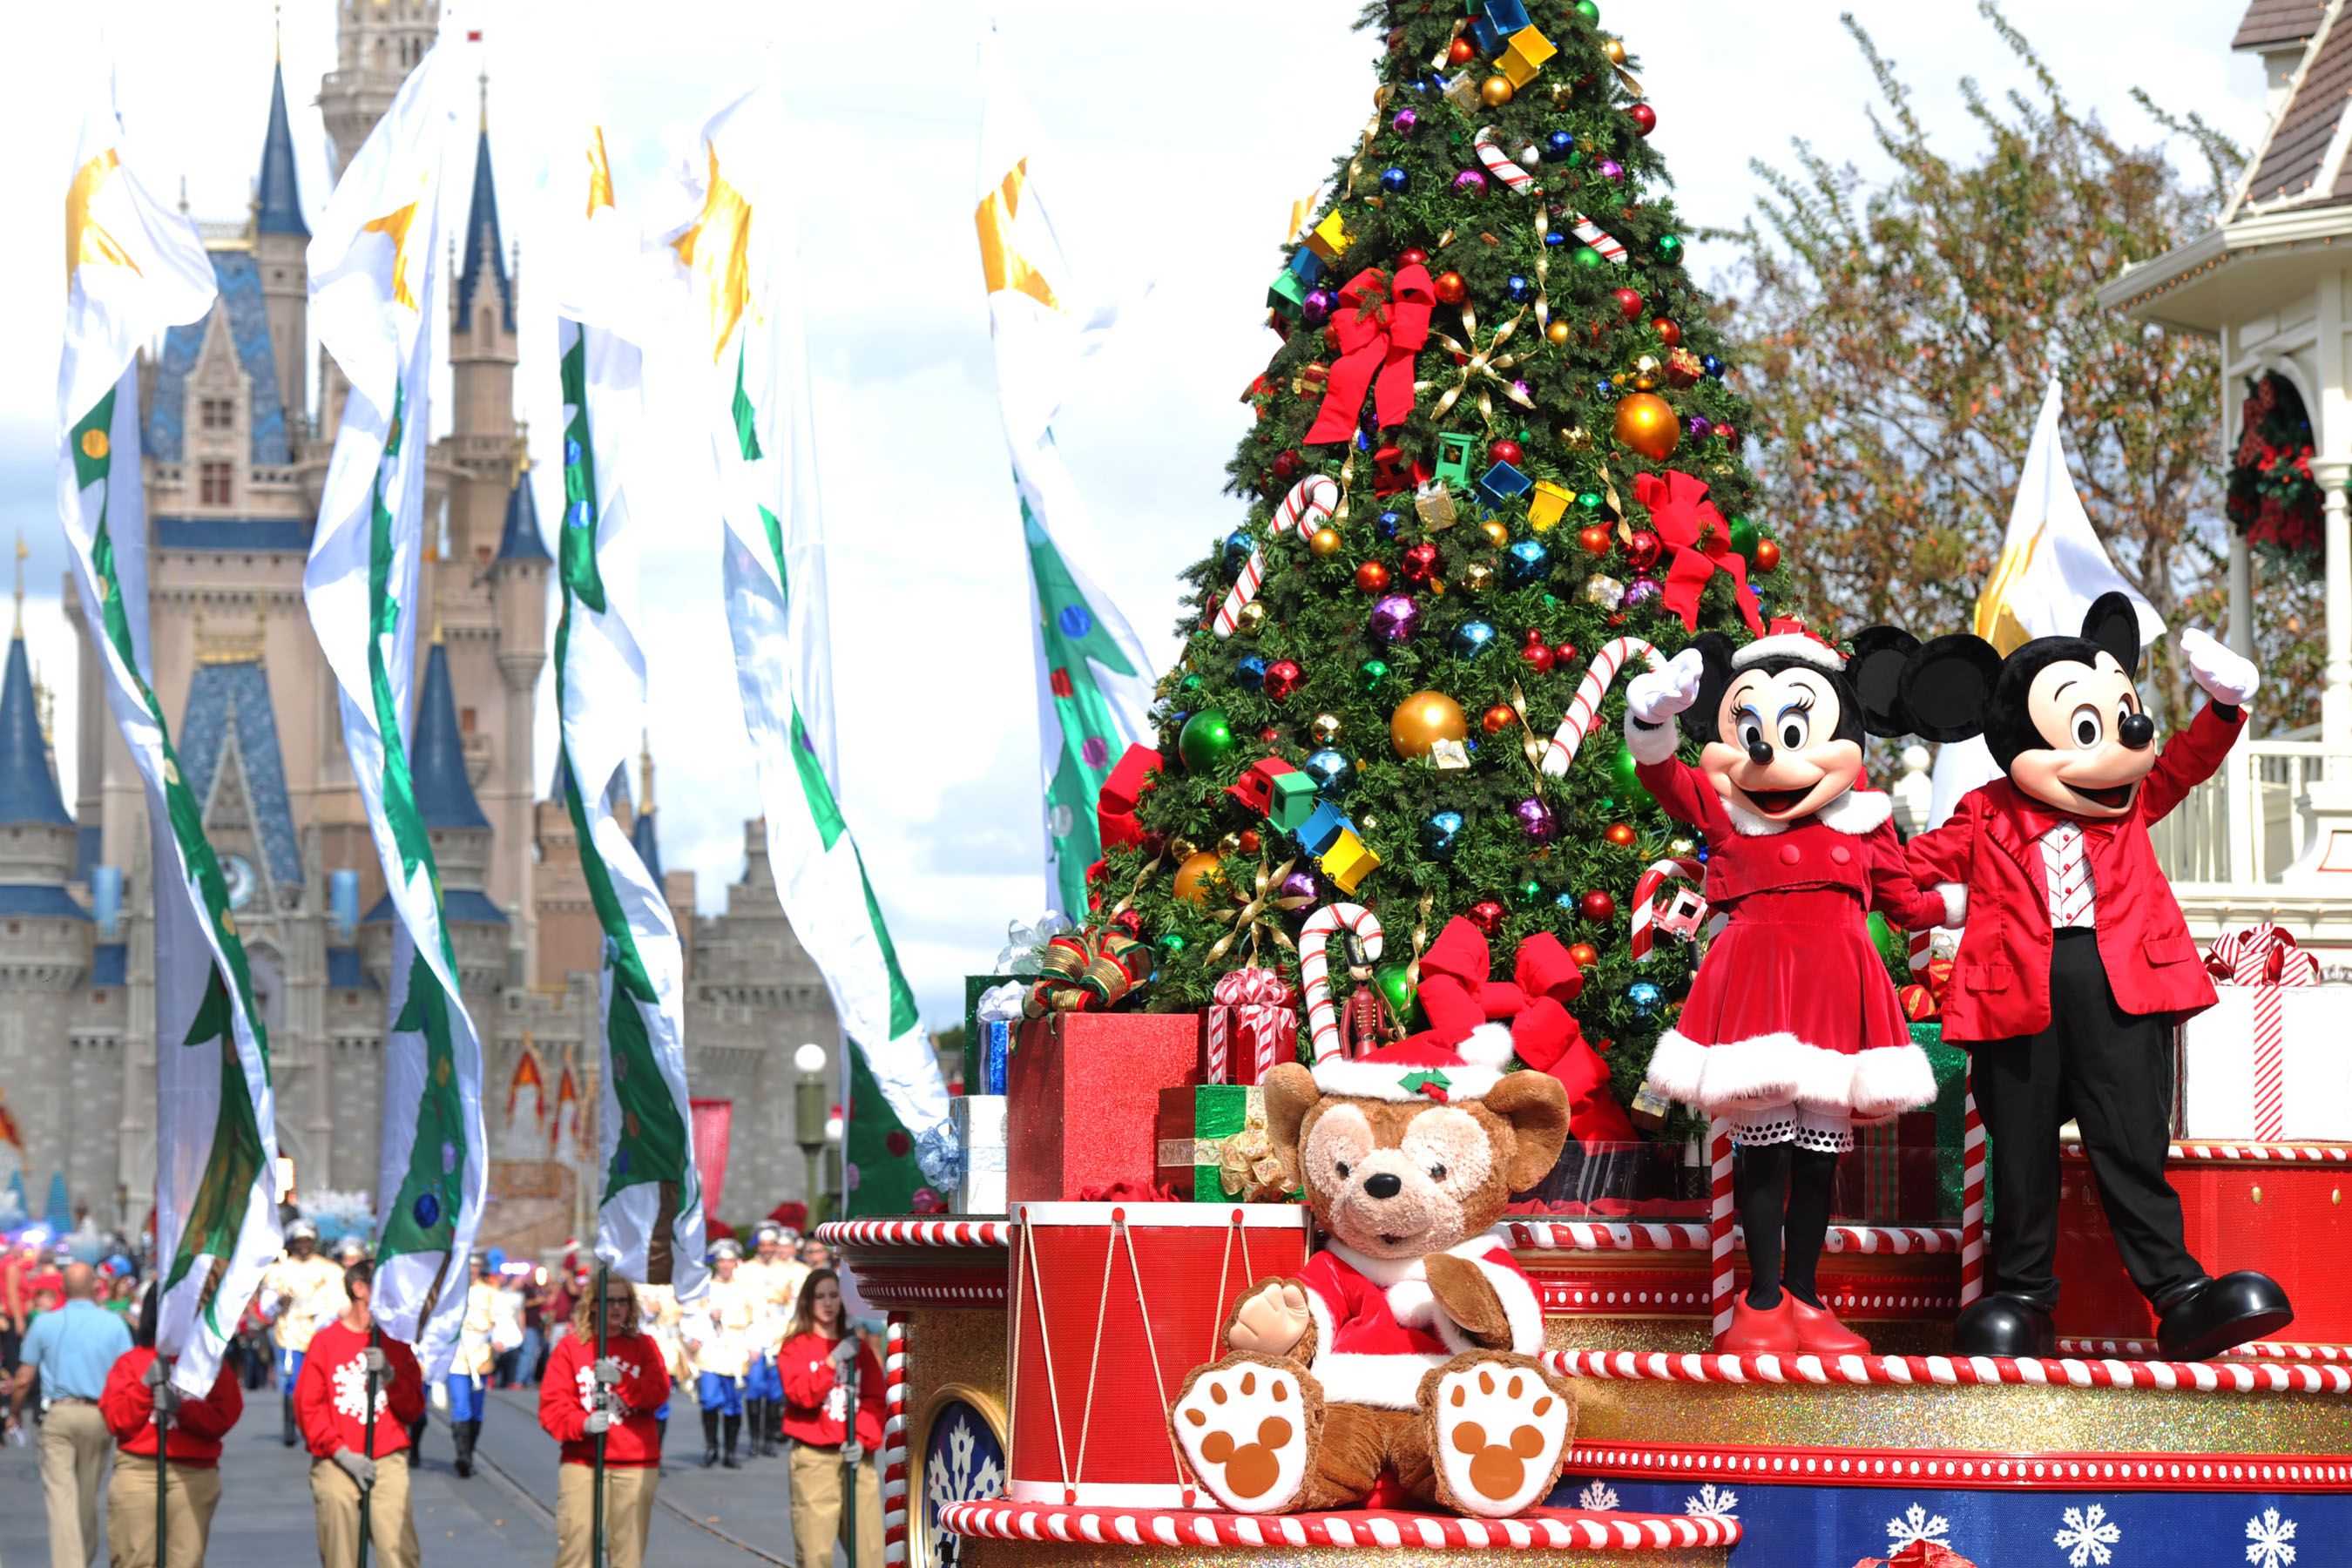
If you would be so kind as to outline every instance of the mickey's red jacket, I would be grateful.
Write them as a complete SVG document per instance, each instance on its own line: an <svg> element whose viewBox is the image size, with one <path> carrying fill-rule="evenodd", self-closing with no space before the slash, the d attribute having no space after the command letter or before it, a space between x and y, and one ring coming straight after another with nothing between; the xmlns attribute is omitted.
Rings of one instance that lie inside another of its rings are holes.
<svg viewBox="0 0 2352 1568"><path fill-rule="evenodd" d="M662 1352L646 1336L632 1332L607 1336L605 1354L619 1364L623 1376L613 1391L625 1413L607 1429L604 1461L608 1467L644 1468L659 1464L660 1437L653 1414L667 1400L670 1386ZM567 1332L551 1350L541 1385L540 1419L542 1428L562 1444L562 1462L586 1465L593 1463L593 1440L586 1432L596 1354L593 1340Z"/></svg>
<svg viewBox="0 0 2352 1568"><path fill-rule="evenodd" d="M216 1468L224 1438L243 1414L243 1393L234 1368L224 1363L210 1392L201 1399L182 1398L168 1440L165 1457L172 1462L197 1468ZM110 1369L100 1400L100 1414L124 1455L152 1458L156 1452L156 1427L153 1421L153 1390L142 1380L147 1368L157 1357L152 1348L135 1348L121 1356Z"/></svg>
<svg viewBox="0 0 2352 1568"><path fill-rule="evenodd" d="M2124 816L2114 818L2074 817L2035 800L2004 777L1969 794L1945 826L1910 840L1907 849L1910 869L1921 882L1961 882L1969 889L1966 921L1950 986L1942 1005L1943 1037L1957 1044L2036 1035L2052 1020L2049 985L2053 939L2040 837L2062 819L2080 826L2092 869L2098 952L2120 1008L2132 1016L2194 1014L2218 1000L2154 851L2147 829L2216 771L2244 727L2243 710L2225 720L2209 703L2168 742Z"/></svg>
<svg viewBox="0 0 2352 1568"><path fill-rule="evenodd" d="M832 1355L836 1341L813 1331L787 1340L778 1350L777 1363L786 1399L781 1430L785 1436L814 1447L835 1447L845 1440L847 1430L846 1392L837 1389ZM883 1394L881 1369L870 1349L861 1342L857 1352L858 1380L857 1439L869 1453L878 1448L882 1439Z"/></svg>
<svg viewBox="0 0 2352 1568"><path fill-rule="evenodd" d="M311 1455L325 1459L345 1447L375 1459L407 1447L406 1425L423 1417L426 1404L420 1368L409 1346L379 1333L377 1340L390 1364L378 1381L373 1448L367 1446L364 1423L366 1376L362 1355L368 1344L368 1334L347 1328L338 1318L320 1327L308 1348L295 1392L297 1419Z"/></svg>

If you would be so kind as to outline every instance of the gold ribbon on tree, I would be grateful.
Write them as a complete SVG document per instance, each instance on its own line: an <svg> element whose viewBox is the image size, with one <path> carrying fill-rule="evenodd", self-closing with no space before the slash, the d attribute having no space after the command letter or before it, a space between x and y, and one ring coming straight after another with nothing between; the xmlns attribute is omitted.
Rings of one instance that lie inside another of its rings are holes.
<svg viewBox="0 0 2352 1568"><path fill-rule="evenodd" d="M1375 110L1360 133L1359 146L1349 163L1345 185L1341 193L1341 200L1351 196L1357 181L1361 172L1365 155L1372 148L1381 128L1382 116L1392 90L1390 86L1384 84L1377 89L1374 96Z"/></svg>
<svg viewBox="0 0 2352 1568"><path fill-rule="evenodd" d="M1254 964L1257 957L1261 934L1260 922L1269 910L1286 912L1312 900L1279 897L1279 886L1297 865L1295 857L1271 871L1262 856L1250 897L1244 901L1240 909L1225 916L1234 926L1213 945L1204 957L1211 965L1222 958L1245 931L1250 937L1250 957ZM1292 939L1277 923L1271 927L1276 945L1286 951L1296 952Z"/></svg>
<svg viewBox="0 0 2352 1568"><path fill-rule="evenodd" d="M1522 726L1522 746L1524 754L1535 773L1537 792L1539 795L1546 779L1539 765L1548 743L1537 736L1528 716L1527 703L1518 681L1515 679L1511 686L1510 706Z"/></svg>
<svg viewBox="0 0 2352 1568"><path fill-rule="evenodd" d="M1429 341L1458 358L1454 384L1447 387L1430 413L1433 422L1442 420L1454 404L1472 392L1488 434L1493 431L1494 406L1486 382L1492 382L1512 403L1532 411L1535 404L1501 373L1515 368L1524 356L1496 353L1507 342L1528 312L1523 308L1497 331L1483 347L1477 347L1477 324L1475 305L1465 300L1461 310L1468 347L1433 328ZM1416 395L1439 385L1438 380L1415 384Z"/></svg>
<svg viewBox="0 0 2352 1568"><path fill-rule="evenodd" d="M1546 243L1549 230L1548 208L1541 191L1538 187L1531 193L1535 196L1533 223L1538 242L1535 268L1535 297L1532 308L1539 331L1549 326L1549 310L1546 288L1549 246Z"/></svg>

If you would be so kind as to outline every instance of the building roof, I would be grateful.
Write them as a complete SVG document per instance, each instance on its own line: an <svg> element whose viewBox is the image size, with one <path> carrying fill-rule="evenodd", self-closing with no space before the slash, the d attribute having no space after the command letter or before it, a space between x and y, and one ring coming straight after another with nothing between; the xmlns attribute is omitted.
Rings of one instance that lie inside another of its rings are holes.
<svg viewBox="0 0 2352 1568"><path fill-rule="evenodd" d="M418 810L427 827L488 830L491 825L480 808L468 776L445 647L436 641L430 648L415 729L410 764Z"/></svg>
<svg viewBox="0 0 2352 1568"><path fill-rule="evenodd" d="M90 921L91 916L63 887L49 885L0 885L0 916L60 919Z"/></svg>
<svg viewBox="0 0 2352 1568"><path fill-rule="evenodd" d="M157 517L152 520L158 548L166 549L307 552L313 521L308 517L294 519L255 519Z"/></svg>
<svg viewBox="0 0 2352 1568"><path fill-rule="evenodd" d="M2337 128L2352 103L2352 26L2341 19L2342 0L2328 0L2316 30L2316 39L2299 66L2247 176L2242 191L2224 222L2250 208L2265 210L2281 205L2326 205L2352 198L2352 187Z"/></svg>
<svg viewBox="0 0 2352 1568"><path fill-rule="evenodd" d="M456 320L464 324L472 321L476 292L486 279L495 287L499 296L502 326L510 332L515 327L512 295L503 249L486 121L478 136L477 159L461 268L457 282Z"/></svg>
<svg viewBox="0 0 2352 1568"><path fill-rule="evenodd" d="M0 687L0 824L39 823L72 826L76 824L63 800L52 766L48 745L42 731L25 640L20 630L11 638Z"/></svg>
<svg viewBox="0 0 2352 1568"><path fill-rule="evenodd" d="M194 367L215 315L224 313L237 361L251 384L250 459L254 464L283 465L291 461L289 435L257 265L249 249L215 249L209 252L220 294L213 310L195 322L173 326L165 334L142 438L145 453L163 461L184 461L187 423L186 378Z"/></svg>
<svg viewBox="0 0 2352 1568"><path fill-rule="evenodd" d="M551 561L539 523L528 469L517 473L506 508L503 530L496 558L502 561Z"/></svg>
<svg viewBox="0 0 2352 1568"><path fill-rule="evenodd" d="M325 950L328 986L341 990L375 990L374 983L365 973L358 948L352 946L330 946Z"/></svg>
<svg viewBox="0 0 2352 1568"><path fill-rule="evenodd" d="M2230 46L2234 50L2263 49L2308 40L2316 31L2326 6L2326 0L2252 0Z"/></svg>
<svg viewBox="0 0 2352 1568"><path fill-rule="evenodd" d="M125 984L127 972L127 943L121 942L94 943L89 982L92 988L118 987Z"/></svg>
<svg viewBox="0 0 2352 1568"><path fill-rule="evenodd" d="M476 889L445 889L443 892L443 911L445 920L450 923L506 924L508 917L485 892ZM394 919L394 909L390 896L386 892L363 918L362 924L385 923Z"/></svg>
<svg viewBox="0 0 2352 1568"><path fill-rule="evenodd" d="M274 68L270 104L260 169L256 190L256 227L259 233L292 235L307 238L309 235L300 206L281 62Z"/></svg>
<svg viewBox="0 0 2352 1568"><path fill-rule="evenodd" d="M262 663L250 661L199 663L192 675L186 707L182 719L178 755L181 771L200 807L210 800L222 758L234 735L254 835L268 858L270 876L281 886L299 887L304 879L299 846L294 827L269 685Z"/></svg>

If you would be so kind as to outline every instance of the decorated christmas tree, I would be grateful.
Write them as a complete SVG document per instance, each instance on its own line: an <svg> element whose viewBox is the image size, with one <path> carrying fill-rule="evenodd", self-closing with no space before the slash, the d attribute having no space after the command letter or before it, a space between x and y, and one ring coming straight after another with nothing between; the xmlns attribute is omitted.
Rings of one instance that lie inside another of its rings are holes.
<svg viewBox="0 0 2352 1568"><path fill-rule="evenodd" d="M1102 806L1109 853L1094 878L1096 937L1151 950L1147 1007L1199 1008L1222 975L1248 965L1316 978L1327 948L1333 1010L1352 1022L1372 1019L1349 991L1374 985L1387 1005L1372 1025L1392 1039L1414 1026L1420 961L1454 916L1484 932L1496 979L1531 934L1554 932L1581 968L1581 985L1555 986L1628 1101L1689 977L1688 947L1632 930L1645 870L1702 852L1645 795L1622 742L1622 668L1630 676L1710 627L1744 638L1762 626L1750 574L1769 574L1780 551L1748 518L1757 488L1741 457L1748 410L1729 384L1707 298L1683 270L1685 244L1631 57L1592 4L1385 0L1361 24L1385 32L1375 113L1335 165L1327 197L1272 283L1270 323L1281 342L1245 394L1257 416L1228 469L1248 516L1189 573L1181 657L1158 692L1160 771L1144 783L1140 757L1112 779ZM1332 943L1362 925L1353 905L1382 930L1378 960Z"/></svg>

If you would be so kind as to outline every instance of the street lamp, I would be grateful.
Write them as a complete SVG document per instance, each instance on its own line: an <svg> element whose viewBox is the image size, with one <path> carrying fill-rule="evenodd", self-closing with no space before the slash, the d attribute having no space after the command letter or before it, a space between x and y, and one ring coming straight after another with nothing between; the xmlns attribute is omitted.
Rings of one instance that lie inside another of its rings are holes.
<svg viewBox="0 0 2352 1568"><path fill-rule="evenodd" d="M822 1046L810 1041L798 1047L793 1058L799 1076L795 1088L796 1140L803 1152L806 1173L805 1195L812 1226L817 1215L821 1181L820 1161L824 1148L829 1097L825 1078L826 1054Z"/></svg>
<svg viewBox="0 0 2352 1568"><path fill-rule="evenodd" d="M833 1205L829 1213L836 1218L846 1213L846 1187L845 1176L845 1125L844 1117L837 1112L828 1116L824 1125L826 1146L826 1185Z"/></svg>

